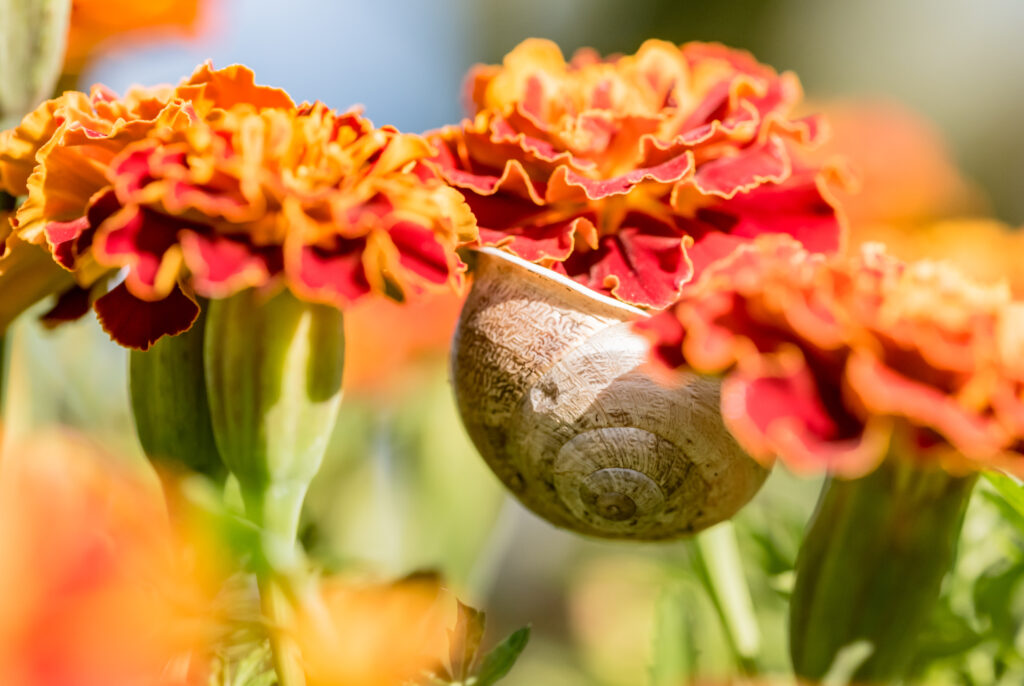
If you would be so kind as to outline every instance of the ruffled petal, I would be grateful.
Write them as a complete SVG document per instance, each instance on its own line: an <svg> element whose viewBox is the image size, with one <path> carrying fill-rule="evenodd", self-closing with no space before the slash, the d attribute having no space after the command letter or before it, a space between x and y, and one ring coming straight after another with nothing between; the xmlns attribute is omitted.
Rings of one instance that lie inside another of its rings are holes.
<svg viewBox="0 0 1024 686"><path fill-rule="evenodd" d="M102 328L119 344L125 347L141 350L146 350L164 335L172 336L188 331L197 318L200 310L197 302L179 287L175 287L166 297L153 301L142 300L131 293L126 285L122 283L95 301L93 305Z"/></svg>

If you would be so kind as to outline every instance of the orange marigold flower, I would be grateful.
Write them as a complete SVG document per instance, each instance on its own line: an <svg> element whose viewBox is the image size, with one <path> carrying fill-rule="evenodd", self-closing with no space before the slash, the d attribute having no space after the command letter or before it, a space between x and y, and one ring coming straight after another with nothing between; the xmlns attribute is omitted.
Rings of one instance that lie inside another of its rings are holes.
<svg viewBox="0 0 1024 686"><path fill-rule="evenodd" d="M297 608L295 626L290 628L299 646L308 684L312 686L399 686L422 678L425 672L437 672L446 659L449 645L448 634L453 598L442 589L437 578L423 575L388 584L369 583L341 577L326 579L313 597L305 599Z"/></svg>
<svg viewBox="0 0 1024 686"><path fill-rule="evenodd" d="M206 684L210 646L225 633L215 600L230 571L217 543L205 533L181 523L171 526L157 484L129 472L83 440L53 434L18 443L4 453L0 497L0 595L0 668L5 686L92 686L135 683L141 686Z"/></svg>
<svg viewBox="0 0 1024 686"><path fill-rule="evenodd" d="M875 223L858 225L851 233L851 238L858 242L878 242L884 244L889 254L906 261L933 259L948 261L971 278L982 283L1007 282L1015 299L1024 298L1024 271L1020 267L1020 257L1024 252L1024 232L989 218L959 218L942 221L913 224Z"/></svg>
<svg viewBox="0 0 1024 686"><path fill-rule="evenodd" d="M636 54L602 59L591 51L580 51L567 63L554 42L527 39L506 56L502 66L478 66L469 77L468 92L473 118L430 135L441 149L436 161L446 179L463 192L479 222L481 244L503 247L525 259L553 267L589 287L638 306L664 307L676 299L687 280L738 244L762 233L788 233L814 250L832 251L840 244L840 226L826 190L822 167L805 165L795 153L820 138L820 122L816 118L792 119L789 114L802 95L798 79L791 73L778 74L748 54L715 44L691 43L680 46L651 39Z"/></svg>
<svg viewBox="0 0 1024 686"><path fill-rule="evenodd" d="M442 589L436 577L429 575L417 575L392 584L380 584L357 581L342 577L327 578L312 597L307 597L299 605L293 632L301 651L307 682L312 686L399 686L420 679L428 672L437 673L448 655L451 612L454 598Z"/></svg>
<svg viewBox="0 0 1024 686"><path fill-rule="evenodd" d="M829 140L811 153L810 158L824 164L831 158L842 157L853 171L857 181L849 190L837 188L837 196L849 223L851 244L856 245L872 239L861 235L861 230L879 224L909 226L947 217L977 213L986 207L981 191L961 174L941 133L931 122L899 103L882 101L835 101L817 104L817 109L827 118L831 132Z"/></svg>
<svg viewBox="0 0 1024 686"><path fill-rule="evenodd" d="M946 468L959 469L1000 464L1021 471L1021 439L1024 433L1024 341L1021 315L1004 285L980 286L945 264L933 262L906 264L884 254L879 246L866 247L857 257L828 257L812 254L790 239L773 236L740 249L714 267L673 308L645 325L657 333L660 357L674 367L688 364L703 372L727 372L722 391L722 414L739 441L753 456L767 461L778 455L795 469L827 469L852 477L871 471L890 450L943 461Z"/></svg>
<svg viewBox="0 0 1024 686"><path fill-rule="evenodd" d="M24 184L29 197L16 213L16 234L25 242L45 243L56 261L75 274L81 287L65 294L49 316L56 321L81 315L92 299L104 328L122 345L144 349L162 336L188 330L199 311L192 293L211 298L223 298L245 288L285 285L301 298L343 307L374 291L400 297L460 284L464 266L453 251L458 243L475 237L475 224L461 197L422 163L434 152L423 139L388 128L376 129L356 112L338 113L319 103L295 106L283 92L253 85L252 73L239 66L216 72L205 66L176 89L161 92L164 100L135 96L117 104L121 117L98 116L101 107L91 98L96 126L80 117L80 108L53 107L50 119L36 111L26 119L60 120L44 144L45 127L24 124L0 143L3 183L17 193L28 149L35 148L36 166ZM125 281L106 293L108 277L123 269ZM63 96L80 101L85 95Z"/></svg>
<svg viewBox="0 0 1024 686"><path fill-rule="evenodd" d="M144 2L133 0L72 0L67 46L65 57L65 70L73 73L79 71L103 44L113 38L134 32L192 34L199 20L200 0L148 0Z"/></svg>

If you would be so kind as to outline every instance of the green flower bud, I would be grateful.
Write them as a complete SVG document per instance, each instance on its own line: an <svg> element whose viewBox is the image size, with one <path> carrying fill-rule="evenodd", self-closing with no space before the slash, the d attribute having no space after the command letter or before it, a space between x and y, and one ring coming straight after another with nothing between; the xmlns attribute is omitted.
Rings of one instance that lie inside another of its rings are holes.
<svg viewBox="0 0 1024 686"><path fill-rule="evenodd" d="M52 93L62 69L71 5L71 0L0 0L0 129L8 128Z"/></svg>
<svg viewBox="0 0 1024 686"><path fill-rule="evenodd" d="M292 559L302 503L309 485L319 469L336 417L341 395L344 342L342 313L334 307L301 301L285 290L270 298L252 289L210 303L205 338L205 371L214 436L225 465L238 480L248 516L264 529L266 549L262 552L271 566L288 565Z"/></svg>
<svg viewBox="0 0 1024 686"><path fill-rule="evenodd" d="M207 397L203 355L205 317L202 313L191 329L177 336L164 336L147 351L132 350L130 354L129 378L132 408L139 440L147 456L154 462L166 461L182 465L218 480L223 476L224 468L215 442Z"/></svg>

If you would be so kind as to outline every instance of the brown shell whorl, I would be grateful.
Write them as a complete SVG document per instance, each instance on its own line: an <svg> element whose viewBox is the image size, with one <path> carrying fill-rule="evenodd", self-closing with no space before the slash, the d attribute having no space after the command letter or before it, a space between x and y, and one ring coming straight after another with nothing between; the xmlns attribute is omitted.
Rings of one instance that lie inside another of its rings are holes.
<svg viewBox="0 0 1024 686"><path fill-rule="evenodd" d="M555 273L491 248L479 251L473 287L462 312L452 351L452 375L457 404L469 434L490 467L527 507L554 524L595 536L640 539L672 538L695 532L731 516L756 493L768 472L742 452L721 422L718 382L695 374L680 379L679 384L668 388L645 374L649 343L633 331L630 322L646 315L641 311L595 293Z"/></svg>

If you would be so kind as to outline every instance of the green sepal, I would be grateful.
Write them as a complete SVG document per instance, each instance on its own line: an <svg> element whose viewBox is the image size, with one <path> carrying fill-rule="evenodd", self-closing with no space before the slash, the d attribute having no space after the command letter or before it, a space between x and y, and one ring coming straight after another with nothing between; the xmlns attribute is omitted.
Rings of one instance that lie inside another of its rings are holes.
<svg viewBox="0 0 1024 686"><path fill-rule="evenodd" d="M936 467L920 467L900 458L890 458L871 474L856 480L831 479L827 482L798 556L796 582L790 606L790 651L797 676L820 682L847 648L859 644L869 647L850 675L856 683L883 683L900 681L914 658L918 636L939 599L942 580L952 567L963 518L976 477L955 477Z"/></svg>
<svg viewBox="0 0 1024 686"><path fill-rule="evenodd" d="M72 0L0 0L0 129L14 126L20 118L52 93L62 69Z"/></svg>
<svg viewBox="0 0 1024 686"><path fill-rule="evenodd" d="M293 552L302 503L310 482L318 471L336 419L341 393L344 348L343 317L337 308L299 300L286 290L270 297L252 288L225 299L210 302L204 345L205 370L213 431L223 462L238 480L248 516L271 536L263 552L271 566L286 565Z"/></svg>
<svg viewBox="0 0 1024 686"><path fill-rule="evenodd" d="M203 357L205 310L189 330L174 337L163 337L147 351L131 351L129 366L129 383L132 408L137 434L143 449L149 459L155 463L167 462L181 465L219 481L226 472L217 448L210 418Z"/></svg>

